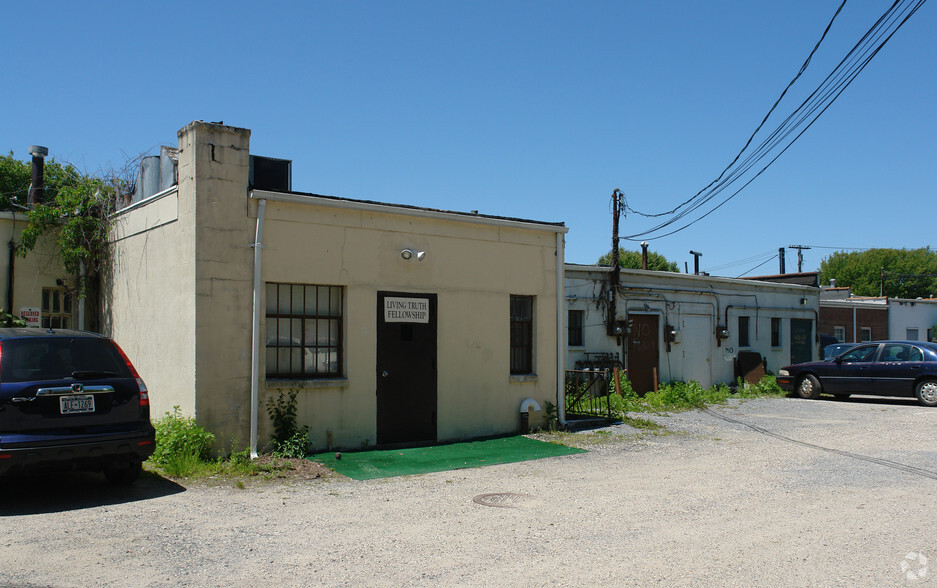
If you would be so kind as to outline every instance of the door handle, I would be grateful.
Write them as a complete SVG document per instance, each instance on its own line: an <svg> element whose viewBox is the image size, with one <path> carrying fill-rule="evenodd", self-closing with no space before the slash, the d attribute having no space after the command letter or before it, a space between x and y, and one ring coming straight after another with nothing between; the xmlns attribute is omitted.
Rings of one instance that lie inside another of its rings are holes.
<svg viewBox="0 0 937 588"><path fill-rule="evenodd" d="M388 377L389 373L389 372L385 370L381 372L381 376L385 378Z"/></svg>

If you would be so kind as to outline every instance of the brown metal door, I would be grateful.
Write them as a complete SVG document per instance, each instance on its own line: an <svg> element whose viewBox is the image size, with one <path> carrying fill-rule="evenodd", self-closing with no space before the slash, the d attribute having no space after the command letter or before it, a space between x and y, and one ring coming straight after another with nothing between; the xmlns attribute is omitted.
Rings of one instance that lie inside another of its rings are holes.
<svg viewBox="0 0 937 588"><path fill-rule="evenodd" d="M659 338L658 315L641 315L631 314L627 317L631 320L631 330L628 336L628 345L627 352L629 377L634 390L642 395L647 392L655 389L659 357Z"/></svg>
<svg viewBox="0 0 937 588"><path fill-rule="evenodd" d="M436 294L378 292L377 341L377 443L384 444L435 441L437 408L437 365Z"/></svg>

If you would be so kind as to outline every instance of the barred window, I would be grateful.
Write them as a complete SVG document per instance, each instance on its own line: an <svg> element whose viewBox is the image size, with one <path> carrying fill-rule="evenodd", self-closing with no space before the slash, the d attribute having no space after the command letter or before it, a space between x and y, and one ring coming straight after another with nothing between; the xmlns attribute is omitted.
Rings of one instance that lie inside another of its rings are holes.
<svg viewBox="0 0 937 588"><path fill-rule="evenodd" d="M568 346L584 346L583 325L583 321L584 311L580 310L568 310Z"/></svg>
<svg viewBox="0 0 937 588"><path fill-rule="evenodd" d="M533 296L510 295L510 374L531 374L533 370L532 362L533 330Z"/></svg>
<svg viewBox="0 0 937 588"><path fill-rule="evenodd" d="M771 346L776 347L781 346L781 318L777 318L773 317L771 320Z"/></svg>
<svg viewBox="0 0 937 588"><path fill-rule="evenodd" d="M71 297L67 291L63 288L42 288L41 326L44 328L63 329L71 328L72 306Z"/></svg>
<svg viewBox="0 0 937 588"><path fill-rule="evenodd" d="M750 317L746 316L738 316L738 347L750 347L749 328Z"/></svg>
<svg viewBox="0 0 937 588"><path fill-rule="evenodd" d="M266 283L266 375L270 378L338 377L342 375L343 286L336 286Z"/></svg>

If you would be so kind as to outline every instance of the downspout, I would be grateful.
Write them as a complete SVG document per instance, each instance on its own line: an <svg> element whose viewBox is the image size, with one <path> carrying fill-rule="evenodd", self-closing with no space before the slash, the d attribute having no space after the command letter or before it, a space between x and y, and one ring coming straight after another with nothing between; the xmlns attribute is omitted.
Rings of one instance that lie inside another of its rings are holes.
<svg viewBox="0 0 937 588"><path fill-rule="evenodd" d="M859 342L857 327L857 309L855 305L853 305L852 310L852 319L853 342L855 343Z"/></svg>
<svg viewBox="0 0 937 588"><path fill-rule="evenodd" d="M14 314L13 308L14 298L14 274L16 252L15 233L15 228L16 220L14 211L11 211L12 224L11 237L8 244L9 250L7 285L8 289L7 304L7 311L10 315Z"/></svg>
<svg viewBox="0 0 937 588"><path fill-rule="evenodd" d="M261 308L261 269L262 239L266 200L261 197L258 202L255 238L253 245L254 253L252 338L251 357L251 398L250 435L250 454L252 459L257 457L259 400L261 340L260 326Z"/></svg>
<svg viewBox="0 0 937 588"><path fill-rule="evenodd" d="M565 306L564 254L564 234L557 231L556 236L556 290L556 306L557 310L556 321L557 328L556 339L557 369L556 377L557 411L557 418L560 426L566 426L565 414Z"/></svg>
<svg viewBox="0 0 937 588"><path fill-rule="evenodd" d="M83 296L78 299L78 309L77 307L78 315L77 320L78 328L82 330L86 329L88 327L85 323L85 297ZM79 289L84 282L85 274L84 267L84 262L81 262L79 269Z"/></svg>

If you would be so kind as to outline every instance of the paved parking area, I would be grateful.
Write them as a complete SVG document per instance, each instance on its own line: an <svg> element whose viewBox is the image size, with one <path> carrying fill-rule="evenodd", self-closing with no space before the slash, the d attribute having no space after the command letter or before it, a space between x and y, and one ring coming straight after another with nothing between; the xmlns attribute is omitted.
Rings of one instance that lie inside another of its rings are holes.
<svg viewBox="0 0 937 588"><path fill-rule="evenodd" d="M319 482L188 487L151 477L129 492L119 492L88 478L71 478L65 488L4 483L0 511L0 584L51 586L129 586L484 585L890 586L937 585L937 448L937 409L926 409L903 399L863 399L845 401L784 399L756 400L671 415L650 416L668 427L665 435L641 435L623 424L576 437L589 453L481 468L361 482L342 479Z"/></svg>

